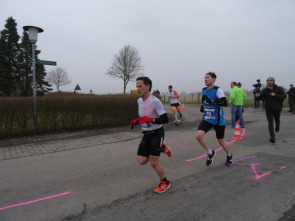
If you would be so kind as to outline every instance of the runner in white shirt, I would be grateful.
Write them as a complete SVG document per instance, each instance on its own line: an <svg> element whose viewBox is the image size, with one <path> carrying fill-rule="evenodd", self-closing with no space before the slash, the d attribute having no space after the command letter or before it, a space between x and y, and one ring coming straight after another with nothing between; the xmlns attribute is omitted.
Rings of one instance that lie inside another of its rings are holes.
<svg viewBox="0 0 295 221"><path fill-rule="evenodd" d="M171 157L171 152L165 143L163 142L164 138L164 130L162 124L170 122L167 115L160 100L154 96L150 94L152 86L152 81L147 77L139 77L136 81L136 86L140 97L137 102L138 102L138 112L140 117L132 121L130 126L131 130L137 123L141 124L142 131L144 135L140 143L137 154L137 160L140 165L144 165L149 162L156 172L160 178L160 183L158 187L153 190L157 193L162 193L170 188L170 184L165 175L164 167L160 163L160 156L161 152L166 153L168 157Z"/></svg>
<svg viewBox="0 0 295 221"><path fill-rule="evenodd" d="M179 124L180 123L180 119L179 121L177 115L176 111L177 109L177 113L178 111L180 117L182 117L182 114L180 110L180 104L178 98L179 98L179 94L174 90L173 89L172 85L169 85L168 87L169 93L168 91L169 96L169 100L171 107L171 111L172 109L175 120L173 121L175 124Z"/></svg>

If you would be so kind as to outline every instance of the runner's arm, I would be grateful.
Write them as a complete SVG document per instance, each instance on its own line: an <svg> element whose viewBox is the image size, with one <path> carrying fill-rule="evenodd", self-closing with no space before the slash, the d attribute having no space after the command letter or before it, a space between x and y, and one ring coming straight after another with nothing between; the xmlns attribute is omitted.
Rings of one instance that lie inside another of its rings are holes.
<svg viewBox="0 0 295 221"><path fill-rule="evenodd" d="M153 124L165 124L169 122L169 119L167 113L163 113L159 118L154 118L153 120Z"/></svg>
<svg viewBox="0 0 295 221"><path fill-rule="evenodd" d="M137 121L141 124L152 122L150 123L155 124L164 124L169 122L169 121L168 117L166 113L163 114L159 116L161 117L157 118L153 118L145 116L142 116L137 119L133 121L132 120L131 126L132 124L131 130L133 127L136 123L132 123L135 121Z"/></svg>
<svg viewBox="0 0 295 221"><path fill-rule="evenodd" d="M283 88L279 88L279 89L278 93L275 94L275 98L279 100L284 100L286 97L286 93L285 93Z"/></svg>
<svg viewBox="0 0 295 221"><path fill-rule="evenodd" d="M163 107L163 105L159 99L154 99L153 102L153 106L155 107L157 114L160 117L154 118L153 119L152 123L155 124L164 124L169 122L168 116L166 112Z"/></svg>
<svg viewBox="0 0 295 221"><path fill-rule="evenodd" d="M176 96L173 96L171 97L178 98L180 97L178 93L174 90L173 91L175 95Z"/></svg>
<svg viewBox="0 0 295 221"><path fill-rule="evenodd" d="M225 95L222 89L220 88L218 88L216 96L220 99L218 101L214 101L214 104L218 106L226 106L224 107L228 106L228 103Z"/></svg>
<svg viewBox="0 0 295 221"><path fill-rule="evenodd" d="M262 100L265 96L266 96L265 91L264 89L262 90L258 93L255 94L257 102L258 101Z"/></svg>
<svg viewBox="0 0 295 221"><path fill-rule="evenodd" d="M218 106L226 106L224 107L228 106L227 100L226 97L221 97L218 101L214 101L213 105L214 104Z"/></svg>

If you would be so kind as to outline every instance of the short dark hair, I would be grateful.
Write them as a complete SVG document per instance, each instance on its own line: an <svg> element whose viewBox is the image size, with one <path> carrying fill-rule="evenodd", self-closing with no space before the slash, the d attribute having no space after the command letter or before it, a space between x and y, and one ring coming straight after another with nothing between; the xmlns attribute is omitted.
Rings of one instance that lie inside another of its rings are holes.
<svg viewBox="0 0 295 221"><path fill-rule="evenodd" d="M216 79L217 77L215 73L213 72L209 72L205 75L210 75L211 77Z"/></svg>
<svg viewBox="0 0 295 221"><path fill-rule="evenodd" d="M150 85L150 87L149 91L151 91L152 87L152 81L147 77L139 77L135 80L137 81L142 80L145 86L146 84L146 86L149 85Z"/></svg>
<svg viewBox="0 0 295 221"><path fill-rule="evenodd" d="M173 88L172 85L169 85L168 88Z"/></svg>
<svg viewBox="0 0 295 221"><path fill-rule="evenodd" d="M232 85L236 85L238 84L234 81L230 83L234 84Z"/></svg>
<svg viewBox="0 0 295 221"><path fill-rule="evenodd" d="M275 84L275 80L274 77L269 77L268 76L267 81L270 80L272 80Z"/></svg>

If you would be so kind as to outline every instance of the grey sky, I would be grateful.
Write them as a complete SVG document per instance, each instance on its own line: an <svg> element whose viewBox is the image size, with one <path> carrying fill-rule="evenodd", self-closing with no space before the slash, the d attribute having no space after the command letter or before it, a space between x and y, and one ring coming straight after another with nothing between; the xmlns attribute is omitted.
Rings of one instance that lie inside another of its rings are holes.
<svg viewBox="0 0 295 221"><path fill-rule="evenodd" d="M137 48L143 61L145 74L153 80L153 89L158 89L162 92L167 92L170 84L179 92L184 91L188 93L200 91L204 86L204 74L213 70L217 75L216 84L226 91L230 91L230 81L240 81L244 88L251 90L259 77L263 84L268 76L274 76L277 84L289 88L290 83L295 84L295 0L157 0L53 0L49 1L33 0L0 0L0 30L4 29L5 21L10 15L16 20L19 33L22 36L22 26L31 25L43 28L44 32L39 34L37 45L41 52L39 58L43 60L57 61L57 67L62 67L67 71L72 81L70 85L61 87L62 91L73 91L77 83L81 86L82 92L87 93L91 88L95 94L122 93L123 89L123 81L109 78L105 73L110 66L114 56L124 45L129 44ZM135 82L130 82L127 86L127 91L135 88ZM55 66L45 66L47 71L54 70Z"/></svg>

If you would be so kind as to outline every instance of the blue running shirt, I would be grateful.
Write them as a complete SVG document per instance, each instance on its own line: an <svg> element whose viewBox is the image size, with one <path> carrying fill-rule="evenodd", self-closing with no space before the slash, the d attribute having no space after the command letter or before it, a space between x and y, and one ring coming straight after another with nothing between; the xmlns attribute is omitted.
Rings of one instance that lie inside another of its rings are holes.
<svg viewBox="0 0 295 221"><path fill-rule="evenodd" d="M223 108L217 105L209 103L205 101L203 101L204 108L204 112L203 119L204 120L213 125L215 125L224 126L225 124ZM202 91L202 95L206 95L208 96L210 100L214 100L214 102L220 101L219 100L220 98L225 97L224 93L222 89L216 86L213 86L209 91L207 87L204 87Z"/></svg>

